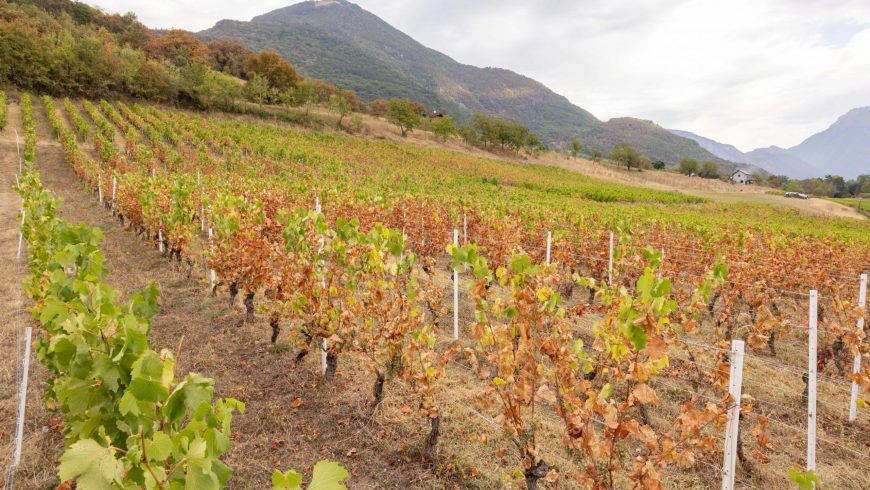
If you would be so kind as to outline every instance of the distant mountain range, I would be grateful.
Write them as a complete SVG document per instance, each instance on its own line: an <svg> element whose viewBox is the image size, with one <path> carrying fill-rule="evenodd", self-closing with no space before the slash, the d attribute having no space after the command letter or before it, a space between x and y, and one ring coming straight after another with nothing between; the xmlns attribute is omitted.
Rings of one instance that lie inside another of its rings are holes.
<svg viewBox="0 0 870 490"><path fill-rule="evenodd" d="M450 114L462 121L478 111L501 116L522 123L549 143L562 148L573 138L581 138L587 152L596 148L608 153L616 143L629 143L650 159L675 164L684 158L718 161L722 174L740 168L802 178L832 173L848 177L870 172L870 107L850 111L829 128L792 148L768 147L744 153L734 147L685 131L665 129L651 121L625 117L603 121L532 79L506 69L477 67L460 63L437 51L426 47L361 7L345 0L318 0L299 3L254 17L251 21L221 20L214 27L197 33L203 39L235 39L255 50L275 50L295 65L303 75L321 79L353 90L366 102L379 98L405 97L421 102L430 109Z"/></svg>
<svg viewBox="0 0 870 490"><path fill-rule="evenodd" d="M719 159L690 139L677 136L651 122L632 118L619 118L604 122L532 79L505 69L477 67L460 63L439 52L424 46L371 13L352 3L342 0L304 1L255 17L249 22L223 19L210 29L197 33L203 39L235 39L255 50L275 50L296 65L302 74L354 89L362 100L369 101L379 98L406 97L419 101L429 108L450 114L462 121L478 111L505 117L525 125L547 142L562 145L578 136L588 151L596 147L606 153L617 143L627 142L648 157L674 164L683 158ZM720 162L724 169L732 167L726 162Z"/></svg>
<svg viewBox="0 0 870 490"><path fill-rule="evenodd" d="M703 148L720 158L739 163L754 164L775 175L786 175L793 178L821 177L828 174L854 178L861 174L870 174L870 106L854 109L842 116L828 128L811 136L798 145L786 149L774 146L756 149L745 153L732 146L687 131L669 130L674 134L694 140Z"/></svg>

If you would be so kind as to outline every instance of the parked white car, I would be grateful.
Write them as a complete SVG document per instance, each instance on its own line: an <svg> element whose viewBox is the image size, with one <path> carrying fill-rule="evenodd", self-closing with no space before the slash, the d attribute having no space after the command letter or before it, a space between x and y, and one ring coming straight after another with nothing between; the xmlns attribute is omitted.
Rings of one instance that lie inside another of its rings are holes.
<svg viewBox="0 0 870 490"><path fill-rule="evenodd" d="M806 194L795 192L789 192L785 193L785 198L789 198L808 199L808 197Z"/></svg>

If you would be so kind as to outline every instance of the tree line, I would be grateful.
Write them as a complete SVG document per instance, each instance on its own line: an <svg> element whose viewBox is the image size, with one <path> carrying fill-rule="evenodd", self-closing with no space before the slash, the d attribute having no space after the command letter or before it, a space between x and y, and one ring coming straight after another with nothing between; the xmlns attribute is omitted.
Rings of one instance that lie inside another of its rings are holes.
<svg viewBox="0 0 870 490"><path fill-rule="evenodd" d="M793 179L783 175L766 177L760 176L760 181L772 187L789 192L798 192L818 196L840 198L857 197L870 198L870 175L862 174L853 179L846 179L837 175L827 175L823 178Z"/></svg>

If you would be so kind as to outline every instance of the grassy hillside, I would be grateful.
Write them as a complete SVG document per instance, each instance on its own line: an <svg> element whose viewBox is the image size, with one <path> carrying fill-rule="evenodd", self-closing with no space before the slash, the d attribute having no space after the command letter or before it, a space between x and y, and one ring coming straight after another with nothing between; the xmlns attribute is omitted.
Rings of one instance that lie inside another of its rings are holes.
<svg viewBox="0 0 870 490"><path fill-rule="evenodd" d="M829 200L834 202L848 206L855 209L860 213L866 216L870 217L870 200L866 199L858 198L829 198Z"/></svg>

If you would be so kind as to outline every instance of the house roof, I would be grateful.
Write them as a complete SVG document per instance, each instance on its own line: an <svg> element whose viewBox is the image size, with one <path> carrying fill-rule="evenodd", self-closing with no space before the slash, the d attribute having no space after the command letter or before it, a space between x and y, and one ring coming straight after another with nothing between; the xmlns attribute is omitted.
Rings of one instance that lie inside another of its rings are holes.
<svg viewBox="0 0 870 490"><path fill-rule="evenodd" d="M744 170L738 169L732 173L732 177L737 174L740 173L746 174L746 175L750 176L752 175L748 172Z"/></svg>

